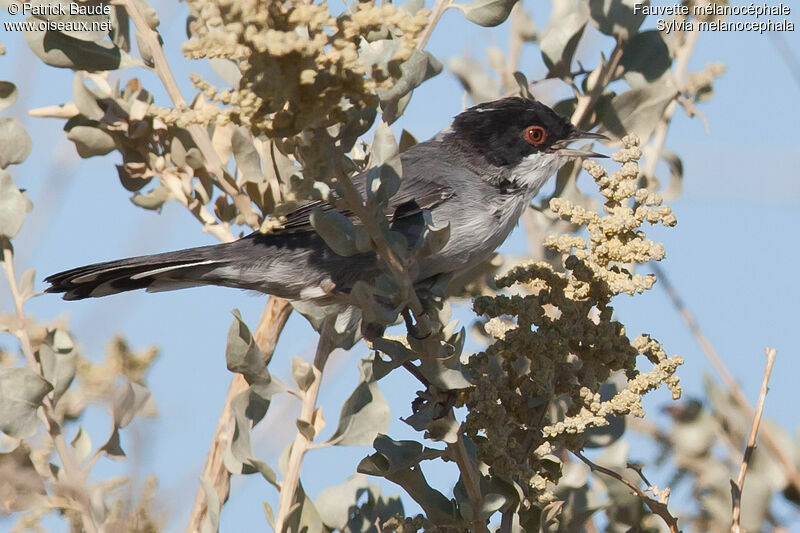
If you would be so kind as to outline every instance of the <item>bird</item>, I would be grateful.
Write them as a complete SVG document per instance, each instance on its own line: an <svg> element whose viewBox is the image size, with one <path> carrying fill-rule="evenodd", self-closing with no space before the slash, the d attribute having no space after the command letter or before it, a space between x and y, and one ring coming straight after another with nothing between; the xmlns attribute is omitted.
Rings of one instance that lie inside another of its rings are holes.
<svg viewBox="0 0 800 533"><path fill-rule="evenodd" d="M601 134L582 131L540 101L521 97L508 97L472 106L456 116L448 130L429 141L418 143L400 154L402 169L399 188L388 200L384 210L392 228L413 244L427 223L437 227L450 226L449 238L440 250L419 259L410 274L413 283L422 285L439 276L459 275L487 259L505 241L538 191L565 163L576 158L607 157L597 153L567 147L574 141L607 139ZM357 281L373 282L385 269L374 251L342 257L332 250L310 224L310 215L315 209L332 210L334 201L315 200L302 205L286 216L282 226L267 233L255 232L232 242L91 264L57 273L45 278L48 293L62 293L65 300L95 298L138 289L154 292L210 285L252 290L291 300L325 304L347 296ZM350 178L363 197L367 186L366 171ZM357 225L358 219L351 213L341 212Z"/></svg>

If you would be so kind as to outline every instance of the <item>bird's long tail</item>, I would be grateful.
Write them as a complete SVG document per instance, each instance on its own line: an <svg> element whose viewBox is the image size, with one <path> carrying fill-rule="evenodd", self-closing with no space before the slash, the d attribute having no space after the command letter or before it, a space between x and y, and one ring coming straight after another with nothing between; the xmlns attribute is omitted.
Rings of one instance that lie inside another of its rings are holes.
<svg viewBox="0 0 800 533"><path fill-rule="evenodd" d="M68 270L48 277L44 280L52 285L44 292L55 293L63 293L64 300L75 300L109 295L143 288L151 292L171 290L208 284L236 286L233 279L226 279L231 270L230 265L230 257L223 259L228 254L220 253L229 244L222 244L93 264Z"/></svg>

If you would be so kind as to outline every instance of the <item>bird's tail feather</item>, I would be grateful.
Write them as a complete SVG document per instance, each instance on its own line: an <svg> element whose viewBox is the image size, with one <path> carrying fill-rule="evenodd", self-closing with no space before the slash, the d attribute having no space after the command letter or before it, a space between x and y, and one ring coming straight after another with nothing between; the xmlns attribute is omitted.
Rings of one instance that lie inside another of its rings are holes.
<svg viewBox="0 0 800 533"><path fill-rule="evenodd" d="M207 284L222 284L213 273L225 269L229 261L221 258L218 248L226 245L216 245L93 264L72 269L49 276L44 280L52 285L44 292L55 293L64 293L64 300L75 300L93 297L99 297L143 288L151 292L171 290Z"/></svg>

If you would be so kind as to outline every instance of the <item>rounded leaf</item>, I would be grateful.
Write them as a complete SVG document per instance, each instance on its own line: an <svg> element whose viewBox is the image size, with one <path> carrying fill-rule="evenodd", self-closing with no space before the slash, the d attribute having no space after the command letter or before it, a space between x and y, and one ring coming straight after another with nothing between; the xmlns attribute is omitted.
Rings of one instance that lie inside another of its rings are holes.
<svg viewBox="0 0 800 533"><path fill-rule="evenodd" d="M634 35L645 19L645 15L640 8L636 14L634 10L634 5L643 3L639 0L589 0L589 4L592 21L599 31L607 35L616 37L624 41L628 41Z"/></svg>
<svg viewBox="0 0 800 533"><path fill-rule="evenodd" d="M105 155L111 152L116 146L114 139L110 134L97 127L87 126L75 126L68 132L68 139L72 141L75 145L78 153L82 158L87 158L100 155Z"/></svg>
<svg viewBox="0 0 800 533"><path fill-rule="evenodd" d="M354 255L359 252L356 243L356 238L355 229L351 221L346 217L337 211L333 210L326 210L319 208L315 208L310 215L309 220L311 224L325 242L336 254L346 257Z"/></svg>
<svg viewBox="0 0 800 533"><path fill-rule="evenodd" d="M553 15L556 19L552 20L540 39L540 47L543 60L549 71L548 77L558 77L568 74L571 68L572 60L589 18L589 13L584 2L580 2L575 9L564 12L560 11Z"/></svg>
<svg viewBox="0 0 800 533"><path fill-rule="evenodd" d="M643 86L660 78L670 67L672 62L668 47L659 31L653 30L636 34L624 47L620 63L625 69L624 77L632 87Z"/></svg>
<svg viewBox="0 0 800 533"><path fill-rule="evenodd" d="M455 7L459 9L467 19L481 26L488 27L494 27L504 22L508 17L517 0L477 0L469 4L462 5L457 4Z"/></svg>
<svg viewBox="0 0 800 533"><path fill-rule="evenodd" d="M26 159L30 152L32 144L31 138L17 119L9 117L0 117L0 168L6 168L12 164L17 164L22 162Z"/></svg>
<svg viewBox="0 0 800 533"><path fill-rule="evenodd" d="M601 126L600 133L610 133L620 138L628 134L635 134L644 142L650 135L662 117L665 110L669 104L679 93L671 83L657 83L623 92L613 97L608 106L601 115Z"/></svg>
<svg viewBox="0 0 800 533"><path fill-rule="evenodd" d="M4 170L0 170L0 236L11 238L15 237L21 228L28 206L28 201L12 180L10 174Z"/></svg>
<svg viewBox="0 0 800 533"><path fill-rule="evenodd" d="M0 110L5 109L13 105L17 98L18 94L16 86L12 83L7 81L0 81Z"/></svg>
<svg viewBox="0 0 800 533"><path fill-rule="evenodd" d="M93 71L112 70L141 64L140 62L121 50L111 42L102 40L94 41L87 41L76 38L57 31L43 31L38 30L25 31L25 38L29 47L43 62L54 67ZM29 17L25 20L34 27L43 21L34 17Z"/></svg>
<svg viewBox="0 0 800 533"><path fill-rule="evenodd" d="M23 439L32 436L36 431L39 425L39 421L36 416L36 412L46 394L51 390L52 386L39 375L28 368L2 368L0 372L0 430L13 438Z"/></svg>

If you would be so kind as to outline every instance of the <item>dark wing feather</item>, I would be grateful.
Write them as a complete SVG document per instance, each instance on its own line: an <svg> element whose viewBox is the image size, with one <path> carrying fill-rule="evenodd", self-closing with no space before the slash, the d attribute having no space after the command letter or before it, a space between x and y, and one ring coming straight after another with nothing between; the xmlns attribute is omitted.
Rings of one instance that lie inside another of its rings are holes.
<svg viewBox="0 0 800 533"><path fill-rule="evenodd" d="M445 183L431 180L437 176L425 177L419 177L411 183L402 179L397 193L390 198L384 213L392 223L396 220L413 216L425 210L429 210L451 197L455 194L455 190ZM327 201L316 200L299 206L296 210L286 215L282 228L272 231L276 235L314 231L308 218L315 207L327 211L335 208ZM352 181L358 191L363 196L365 192L366 173L362 173L353 177ZM347 217L356 222L356 217L351 211L339 211Z"/></svg>

